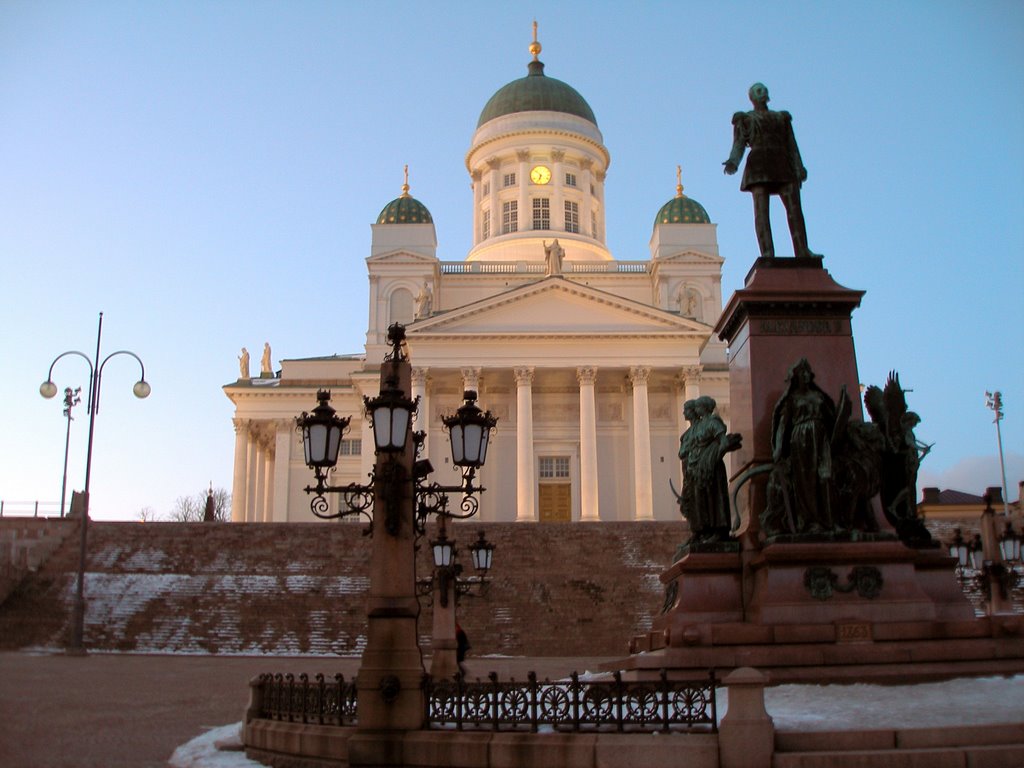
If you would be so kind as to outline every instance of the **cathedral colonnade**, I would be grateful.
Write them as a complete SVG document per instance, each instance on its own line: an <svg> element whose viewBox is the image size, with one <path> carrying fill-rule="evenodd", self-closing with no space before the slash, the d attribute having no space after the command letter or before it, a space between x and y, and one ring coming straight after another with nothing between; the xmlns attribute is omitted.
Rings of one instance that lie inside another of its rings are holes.
<svg viewBox="0 0 1024 768"><path fill-rule="evenodd" d="M667 371L644 366L602 369L591 364L556 370L523 365L509 369L422 367L413 368L411 396L420 400L414 428L429 433L423 450L438 470L446 467L448 451L441 417L458 406L463 390L478 390L480 405L498 415L499 422L482 479L486 487L497 492L484 499L484 519L526 522L549 521L651 520L665 516L663 499L659 504L654 484L666 484L666 473L678 483L677 438L688 426L682 415L682 402L701 395L701 365ZM311 520L303 488L308 482L292 418L236 418L232 492L232 522L277 522ZM346 437L360 441L363 453L339 471L333 482L364 482L372 460L372 438L368 420L354 412L352 430ZM655 380L663 405L653 405L650 387ZM615 499L607 475L615 474L614 489L625 488ZM652 438L652 411L661 419ZM671 410L669 425L663 417Z"/></svg>

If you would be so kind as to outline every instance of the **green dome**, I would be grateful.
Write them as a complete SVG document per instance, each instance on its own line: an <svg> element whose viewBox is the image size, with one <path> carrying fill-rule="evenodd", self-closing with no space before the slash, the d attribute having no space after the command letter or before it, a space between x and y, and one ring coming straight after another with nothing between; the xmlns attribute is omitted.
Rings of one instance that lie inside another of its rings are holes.
<svg viewBox="0 0 1024 768"><path fill-rule="evenodd" d="M699 202L683 195L681 184L677 189L677 195L660 208L655 220L655 227L659 224L673 224L677 223L688 224L703 224L712 223L705 209Z"/></svg>
<svg viewBox="0 0 1024 768"><path fill-rule="evenodd" d="M529 74L525 77L510 82L497 91L488 101L480 115L477 126L478 128L493 119L506 115L528 111L549 111L566 113L580 117L596 125L596 119L590 106L576 90L564 82L544 75L544 64L538 60L532 60L528 66Z"/></svg>
<svg viewBox="0 0 1024 768"><path fill-rule="evenodd" d="M405 192L402 196L388 203L381 211L377 219L376 224L408 224L433 223L432 217L425 205Z"/></svg>

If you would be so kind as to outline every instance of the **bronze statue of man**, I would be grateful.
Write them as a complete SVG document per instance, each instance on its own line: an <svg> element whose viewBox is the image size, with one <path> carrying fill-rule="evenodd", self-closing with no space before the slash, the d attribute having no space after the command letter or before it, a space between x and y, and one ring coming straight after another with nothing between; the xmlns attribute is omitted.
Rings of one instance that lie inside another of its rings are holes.
<svg viewBox="0 0 1024 768"><path fill-rule="evenodd" d="M750 148L740 189L753 194L755 229L762 258L774 258L774 248L769 216L769 195L777 195L781 198L786 210L795 256L799 258L822 258L809 250L800 197L800 188L807 175L807 170L803 165L792 127L792 117L788 112L768 110L769 96L767 86L756 82L749 90L749 98L754 107L753 111L735 113L733 117L734 139L730 156L724 163L724 173L731 175L736 173L746 148Z"/></svg>

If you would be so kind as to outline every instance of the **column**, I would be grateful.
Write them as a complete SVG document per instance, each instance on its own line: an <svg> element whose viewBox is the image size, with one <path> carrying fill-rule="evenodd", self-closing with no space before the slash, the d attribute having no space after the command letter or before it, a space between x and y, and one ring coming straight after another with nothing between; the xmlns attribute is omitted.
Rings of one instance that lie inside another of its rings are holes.
<svg viewBox="0 0 1024 768"><path fill-rule="evenodd" d="M653 520L652 470L651 465L651 446L647 384L651 369L647 367L631 367L629 375L632 385L634 469L635 495L635 520Z"/></svg>
<svg viewBox="0 0 1024 768"><path fill-rule="evenodd" d="M552 161L552 186L551 213L552 229L565 232L564 191L565 178L564 169L564 163L565 151L554 148L551 153Z"/></svg>
<svg viewBox="0 0 1024 768"><path fill-rule="evenodd" d="M517 388L517 423L516 428L517 450L517 522L528 522L538 520L534 500L535 486L533 443L532 394L532 383L534 372L533 367L518 367L513 370Z"/></svg>
<svg viewBox="0 0 1024 768"><path fill-rule="evenodd" d="M480 388L480 383L481 369L477 368L463 367L461 371L463 382L463 389L475 391L479 396Z"/></svg>
<svg viewBox="0 0 1024 768"><path fill-rule="evenodd" d="M492 236L501 233L501 210L500 193L501 189L500 166L500 160L496 158L492 157L486 160L490 188L491 227Z"/></svg>
<svg viewBox="0 0 1024 768"><path fill-rule="evenodd" d="M427 368L413 368L411 373L412 395L414 401L418 396L419 400L417 411L414 417L413 426L413 431L423 431L427 433L428 437L423 446L422 458L429 458L430 408L429 396L427 387L429 379Z"/></svg>
<svg viewBox="0 0 1024 768"><path fill-rule="evenodd" d="M593 165L593 161L588 158L584 158L580 163L582 173L579 182L582 195L582 203L580 211L581 224L580 228L582 233L587 233L590 237L597 238L597 233L592 230L591 224L593 207L592 206L592 196L590 191L590 187L592 182L591 173Z"/></svg>
<svg viewBox="0 0 1024 768"><path fill-rule="evenodd" d="M517 178L519 221L518 232L532 230L532 205L530 201L530 186L531 182L529 176L530 169L529 162L531 153L527 150L516 150L516 157L518 161Z"/></svg>
<svg viewBox="0 0 1024 768"><path fill-rule="evenodd" d="M247 469L249 434L248 420L240 418L233 418L233 424L236 433L233 472L231 518L232 522L245 522L247 479Z"/></svg>
<svg viewBox="0 0 1024 768"><path fill-rule="evenodd" d="M267 466L265 456L265 447L261 434L256 441L256 449L254 459L255 470L252 475L253 484L250 488L252 495L250 499L248 518L250 522L263 522L263 514L265 503L266 480L265 475Z"/></svg>
<svg viewBox="0 0 1024 768"><path fill-rule="evenodd" d="M295 425L294 420L277 420L274 459L273 494L273 503L270 520L274 522L287 522L289 517L291 448L293 443Z"/></svg>
<svg viewBox="0 0 1024 768"><path fill-rule="evenodd" d="M580 457L581 461L580 482L581 521L599 521L598 467L597 452L595 382L596 382L596 367L579 367L576 372L580 387Z"/></svg>
<svg viewBox="0 0 1024 768"><path fill-rule="evenodd" d="M682 384L682 402L678 402L677 415L680 421L681 432L689 428L690 422L686 420L682 413L682 407L685 402L700 397L700 380L703 366L697 365L684 367L676 380Z"/></svg>
<svg viewBox="0 0 1024 768"><path fill-rule="evenodd" d="M268 437L268 441L264 449L263 496L263 502L260 517L261 522L272 522L273 498L273 487L275 460L273 445Z"/></svg>
<svg viewBox="0 0 1024 768"><path fill-rule="evenodd" d="M474 245L478 244L481 240L481 225L482 179L482 173L478 170L473 170L471 174L474 202L473 227L473 241ZM413 375L415 379L415 371Z"/></svg>
<svg viewBox="0 0 1024 768"><path fill-rule="evenodd" d="M254 510L256 505L259 464L258 459L258 433L255 423L250 422L249 438L247 447L246 470L246 476L247 484L245 496L245 522L254 522L256 519Z"/></svg>
<svg viewBox="0 0 1024 768"><path fill-rule="evenodd" d="M368 303L369 317L366 341L367 345L380 343L383 339L383 335L380 331L380 319L381 317L379 303L379 289L380 281L378 276L371 274L369 277L369 292Z"/></svg>

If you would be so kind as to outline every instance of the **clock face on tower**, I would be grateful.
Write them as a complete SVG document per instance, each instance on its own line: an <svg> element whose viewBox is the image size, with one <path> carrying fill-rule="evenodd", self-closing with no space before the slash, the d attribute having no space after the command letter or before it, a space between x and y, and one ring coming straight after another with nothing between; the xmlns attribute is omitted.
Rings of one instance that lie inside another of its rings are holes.
<svg viewBox="0 0 1024 768"><path fill-rule="evenodd" d="M547 184L551 178L551 172L546 166L538 165L531 170L530 177L533 183L540 185Z"/></svg>

